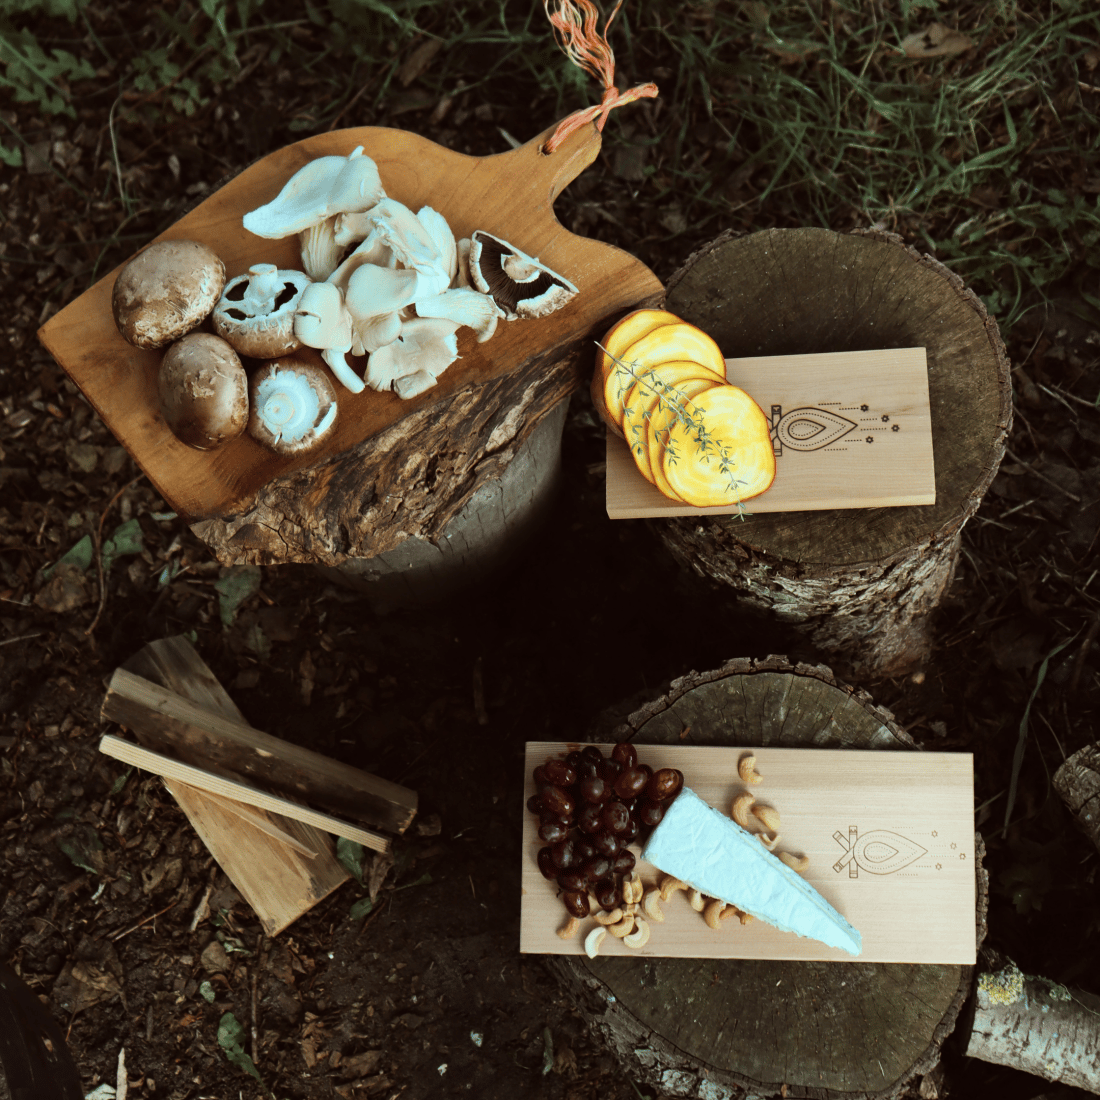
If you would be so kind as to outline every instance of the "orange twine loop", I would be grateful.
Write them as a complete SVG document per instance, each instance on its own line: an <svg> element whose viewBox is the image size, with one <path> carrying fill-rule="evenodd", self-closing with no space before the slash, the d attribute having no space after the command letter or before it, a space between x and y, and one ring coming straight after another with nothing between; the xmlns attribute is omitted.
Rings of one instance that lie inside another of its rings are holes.
<svg viewBox="0 0 1100 1100"><path fill-rule="evenodd" d="M591 0L543 0L548 19L557 33L559 44L570 60L602 83L605 90L600 104L578 111L564 119L543 147L543 152L550 155L570 134L593 120L601 133L611 109L639 99L658 96L658 86L651 82L620 93L614 84L614 54L607 40L607 33L623 2L619 0L606 21L601 35L598 30L598 11Z"/></svg>

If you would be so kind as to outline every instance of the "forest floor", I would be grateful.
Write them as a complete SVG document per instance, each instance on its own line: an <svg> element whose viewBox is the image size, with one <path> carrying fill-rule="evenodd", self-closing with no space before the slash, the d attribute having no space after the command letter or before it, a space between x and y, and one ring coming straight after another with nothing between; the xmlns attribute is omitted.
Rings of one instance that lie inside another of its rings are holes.
<svg viewBox="0 0 1100 1100"><path fill-rule="evenodd" d="M684 673L770 652L817 661L786 629L747 617L724 596L673 566L646 521L608 521L604 508L603 435L586 394L576 394L564 429L562 474L552 515L512 568L445 604L385 613L304 565L227 572L170 509L35 338L46 319L251 160L303 135L284 123L308 108L310 86L257 63L249 76L193 110L143 117L153 92L115 101L118 74L85 75L71 117L17 102L0 114L26 141L26 157L1 177L3 330L11 345L0 376L0 952L60 1020L87 1090L115 1080L117 1057L125 1047L130 1098L536 1096L554 1100L634 1100L655 1095L610 1056L536 958L518 954L524 742L583 738ZM979 512L964 530L960 568L936 622L936 650L919 676L860 684L926 749L974 753L976 826L984 835L991 886L988 944L1029 972L1100 993L1100 857L1075 828L1049 782L1063 759L1095 739L1100 686L1100 317L1067 277L1006 334L1017 402L1008 456ZM160 782L98 754L106 679L148 641L186 633L252 725L417 790L421 811L388 865L347 883L276 938L266 937ZM570 188L557 210L566 227L627 247L666 278L720 223L683 230L680 211L652 204L631 180L638 147L616 145ZM370 111L348 105L337 125L397 125L474 155L502 151L501 130L526 138L531 127L507 100L475 97L442 110L415 96L416 76ZM948 1041L946 1090L957 1096L1035 1097L1051 1088L1036 1078L965 1059ZM229 1057L217 1025L232 1012L262 1084ZM42 41L90 42L82 28L59 19L35 24ZM1010 822L1004 829L1012 759L1024 722L1027 750ZM124 5L85 24L104 41L123 37ZM94 553L83 563L43 573L87 536ZM803 224L797 205L773 211L767 224ZM749 207L727 223L750 230L760 207ZM902 222L889 226L920 247L924 238ZM659 621L644 592L663 592Z"/></svg>

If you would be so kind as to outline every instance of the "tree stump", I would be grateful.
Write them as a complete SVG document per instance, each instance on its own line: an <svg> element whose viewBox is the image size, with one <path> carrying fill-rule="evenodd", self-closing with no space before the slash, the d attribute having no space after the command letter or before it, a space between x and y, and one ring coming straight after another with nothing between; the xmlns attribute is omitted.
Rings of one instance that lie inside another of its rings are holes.
<svg viewBox="0 0 1100 1100"><path fill-rule="evenodd" d="M761 514L743 520L724 516L651 520L650 525L676 558L700 576L733 589L746 604L794 626L842 674L859 679L908 673L926 659L931 647L930 615L944 595L955 570L963 524L975 513L1001 462L1012 415L1009 369L997 326L975 295L944 266L904 245L900 238L873 230L842 234L820 229L768 230L741 238L726 233L691 257L670 282L665 308L710 333L727 358L925 346L927 353L937 502L930 506Z"/></svg>
<svg viewBox="0 0 1100 1100"><path fill-rule="evenodd" d="M561 439L569 400L564 400L539 419L505 465L495 464L495 477L479 479L479 487L434 539L411 536L393 550L370 558L350 558L339 566L316 565L316 570L365 596L376 611L423 606L451 596L464 586L485 581L514 559L535 535L550 511L561 469Z"/></svg>
<svg viewBox="0 0 1100 1100"><path fill-rule="evenodd" d="M1053 785L1084 834L1100 849L1100 741L1087 746L1070 756L1058 769L1053 778Z"/></svg>
<svg viewBox="0 0 1100 1100"><path fill-rule="evenodd" d="M726 1100L742 1093L817 1098L897 1098L916 1077L930 1072L970 990L973 966L790 962L755 960L595 957L557 955L545 960L622 1061L664 1095ZM733 660L718 670L676 679L666 695L634 712L610 739L649 743L809 746L896 750L915 749L914 741L867 694L839 684L823 666L793 665L780 656L761 660ZM987 886L979 865L977 928L979 941L984 934Z"/></svg>

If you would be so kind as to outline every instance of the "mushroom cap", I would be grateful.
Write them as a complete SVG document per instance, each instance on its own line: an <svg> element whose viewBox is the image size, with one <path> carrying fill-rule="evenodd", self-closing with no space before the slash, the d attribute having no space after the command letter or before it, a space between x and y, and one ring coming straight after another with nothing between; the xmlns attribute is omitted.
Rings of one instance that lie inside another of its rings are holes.
<svg viewBox="0 0 1100 1100"><path fill-rule="evenodd" d="M249 434L263 446L280 454L298 454L315 448L334 428L337 412L336 392L327 372L318 366L291 358L286 358L264 364L253 376L250 387L251 409L248 424Z"/></svg>
<svg viewBox="0 0 1100 1100"><path fill-rule="evenodd" d="M174 435L188 446L204 451L216 449L239 435L248 422L248 404L247 379L240 359L232 347L220 337L205 333L192 333L181 338L168 349L161 362L158 385L161 413Z"/></svg>
<svg viewBox="0 0 1100 1100"><path fill-rule="evenodd" d="M260 359L271 359L287 354L299 347L301 342L294 334L295 313L302 294L311 281L304 273L292 270L278 270L271 264L254 264L248 272L229 281L215 307L211 318L215 331L232 345L239 354Z"/></svg>
<svg viewBox="0 0 1100 1100"><path fill-rule="evenodd" d="M194 329L208 316L223 291L226 277L224 264L214 252L200 242L189 240L169 240L152 244L128 262L117 277L112 294L112 308L119 331L128 342L143 349L154 349L166 346Z"/></svg>

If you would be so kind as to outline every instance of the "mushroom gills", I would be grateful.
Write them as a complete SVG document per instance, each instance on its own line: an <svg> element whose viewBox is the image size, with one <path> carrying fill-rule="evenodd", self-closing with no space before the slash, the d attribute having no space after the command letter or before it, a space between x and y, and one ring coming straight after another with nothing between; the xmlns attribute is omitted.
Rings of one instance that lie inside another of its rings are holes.
<svg viewBox="0 0 1100 1100"><path fill-rule="evenodd" d="M472 234L468 260L470 281L479 290L491 296L509 320L544 317L562 307L580 291L574 284L513 245L482 230L477 230Z"/></svg>

